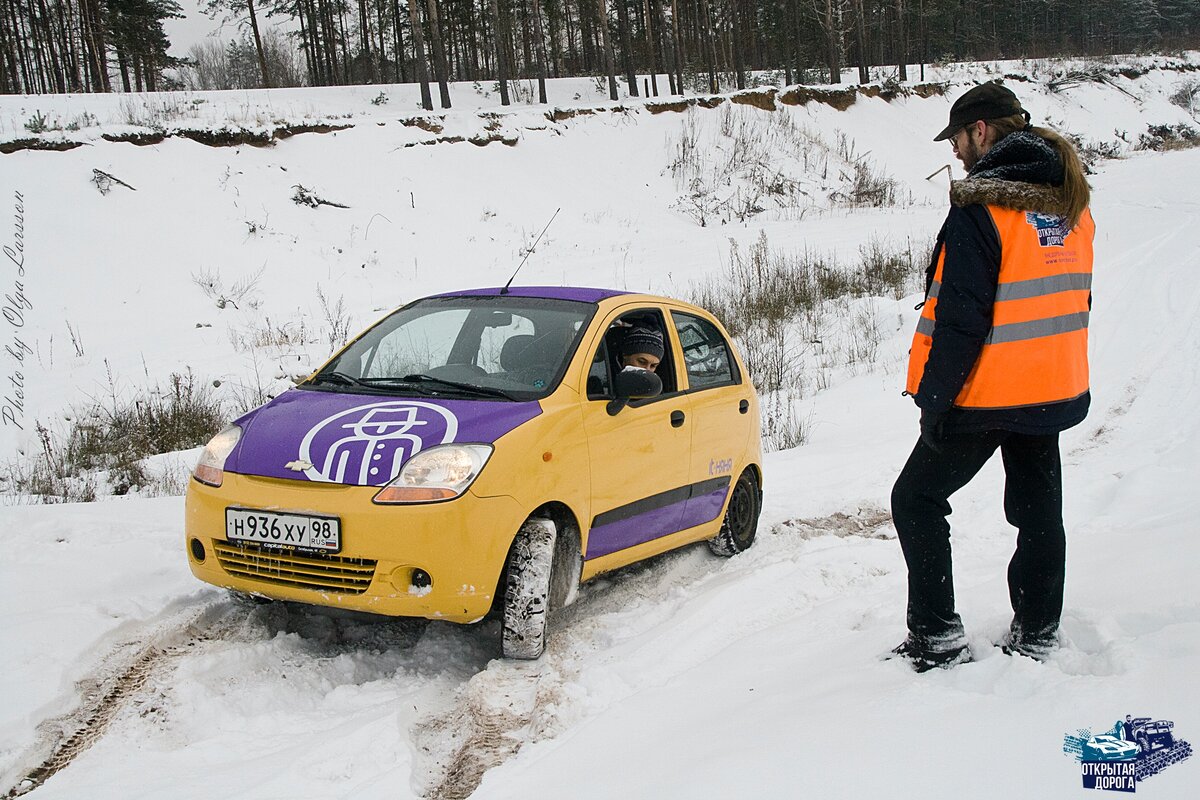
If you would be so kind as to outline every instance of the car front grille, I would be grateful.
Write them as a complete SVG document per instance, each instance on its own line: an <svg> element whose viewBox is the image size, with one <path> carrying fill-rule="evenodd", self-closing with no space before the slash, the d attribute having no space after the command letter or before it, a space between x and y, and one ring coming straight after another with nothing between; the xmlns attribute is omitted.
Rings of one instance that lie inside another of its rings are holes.
<svg viewBox="0 0 1200 800"><path fill-rule="evenodd" d="M218 540L213 542L220 566L231 576L330 593L361 594L369 587L375 571L377 561L367 559L342 557L337 555L303 554L266 548L250 543L232 543Z"/></svg>

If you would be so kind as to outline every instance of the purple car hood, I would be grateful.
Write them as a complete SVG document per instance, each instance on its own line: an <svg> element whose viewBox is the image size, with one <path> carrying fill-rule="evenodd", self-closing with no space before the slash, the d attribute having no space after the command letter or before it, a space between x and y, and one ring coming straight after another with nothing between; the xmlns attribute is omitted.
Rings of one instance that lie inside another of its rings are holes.
<svg viewBox="0 0 1200 800"><path fill-rule="evenodd" d="M226 462L225 470L247 475L363 486L381 486L395 477L404 462L420 451L446 443L490 443L541 413L538 402L509 402L428 398L390 398L385 396L293 389L237 420L244 432Z"/></svg>

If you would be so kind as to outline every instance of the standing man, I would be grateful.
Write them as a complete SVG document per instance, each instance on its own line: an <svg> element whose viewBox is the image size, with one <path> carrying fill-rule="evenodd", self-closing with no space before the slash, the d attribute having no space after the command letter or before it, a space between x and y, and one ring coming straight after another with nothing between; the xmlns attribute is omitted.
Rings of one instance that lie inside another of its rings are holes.
<svg viewBox="0 0 1200 800"><path fill-rule="evenodd" d="M921 410L919 438L891 493L892 514L908 569L907 639L893 651L919 672L972 660L953 591L948 498L972 479L998 448L1005 468L1004 508L1007 521L1018 529L1016 549L1007 570L1014 618L1002 645L1004 652L1044 660L1055 647L1063 602L1065 561L1059 433L1085 419L1089 404L1087 345L1094 225L1088 209L1090 191L1074 147L1055 132L1033 125L1014 93L999 84L990 83L970 89L953 104L948 125L934 140L949 140L968 177L951 183L951 207L938 237L927 277L927 292L910 353L906 389Z"/></svg>

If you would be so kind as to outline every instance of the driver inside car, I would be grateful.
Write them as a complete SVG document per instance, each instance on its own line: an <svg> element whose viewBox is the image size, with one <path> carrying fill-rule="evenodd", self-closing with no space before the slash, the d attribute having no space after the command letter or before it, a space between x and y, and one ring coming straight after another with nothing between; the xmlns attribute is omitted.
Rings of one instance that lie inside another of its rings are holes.
<svg viewBox="0 0 1200 800"><path fill-rule="evenodd" d="M635 327L628 332L622 340L620 346L621 366L626 369L631 367L654 372L663 358L665 351L663 336L661 332L645 327Z"/></svg>

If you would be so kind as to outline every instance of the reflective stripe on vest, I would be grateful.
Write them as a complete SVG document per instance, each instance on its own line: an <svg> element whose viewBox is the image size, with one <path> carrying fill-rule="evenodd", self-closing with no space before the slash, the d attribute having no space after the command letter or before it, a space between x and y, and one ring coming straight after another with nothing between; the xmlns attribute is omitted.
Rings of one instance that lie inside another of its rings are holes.
<svg viewBox="0 0 1200 800"><path fill-rule="evenodd" d="M987 206L1001 240L1001 263L990 329L975 365L954 401L955 406L974 409L1001 409L1073 400L1088 390L1087 340L1092 264L1093 219L1087 210L1074 230L1065 231L1065 220L1054 216ZM912 395L918 392L937 326L936 308L942 282L945 254L943 246L917 327L910 355L906 389Z"/></svg>

